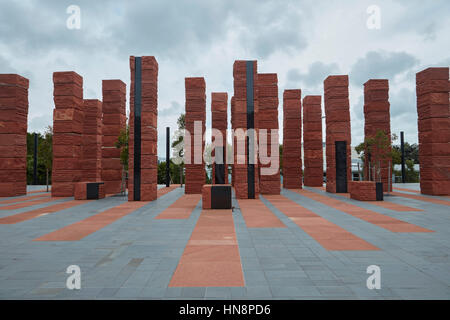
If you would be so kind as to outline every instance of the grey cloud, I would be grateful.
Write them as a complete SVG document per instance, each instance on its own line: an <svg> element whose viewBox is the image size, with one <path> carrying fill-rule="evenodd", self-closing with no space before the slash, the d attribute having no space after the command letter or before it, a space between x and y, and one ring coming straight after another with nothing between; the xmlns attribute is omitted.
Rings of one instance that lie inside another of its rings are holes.
<svg viewBox="0 0 450 320"><path fill-rule="evenodd" d="M398 92L390 93L390 111L391 117L395 117L405 115L405 114L409 115L413 115L417 118L416 100L416 96L414 91L406 88L401 88Z"/></svg>
<svg viewBox="0 0 450 320"><path fill-rule="evenodd" d="M339 66L335 63L327 64L317 61L308 66L308 71L303 73L296 69L290 69L287 74L288 81L293 82L301 82L309 86L316 86L322 83L327 76L331 74L339 71Z"/></svg>
<svg viewBox="0 0 450 320"><path fill-rule="evenodd" d="M178 118L178 117L183 111L183 109L179 102L173 101L171 101L171 103L170 107L165 108L161 107L158 111L158 116L163 117L174 117Z"/></svg>
<svg viewBox="0 0 450 320"><path fill-rule="evenodd" d="M393 79L396 75L407 71L418 64L419 61L413 56L405 52L393 52L373 51L369 51L363 58L359 58L352 67L350 73L350 81L355 85L360 86L368 80L374 78Z"/></svg>

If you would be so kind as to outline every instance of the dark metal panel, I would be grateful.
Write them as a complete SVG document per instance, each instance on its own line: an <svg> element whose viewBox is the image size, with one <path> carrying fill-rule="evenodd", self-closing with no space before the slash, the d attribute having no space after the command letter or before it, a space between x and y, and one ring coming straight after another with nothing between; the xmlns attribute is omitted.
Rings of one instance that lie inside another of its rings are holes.
<svg viewBox="0 0 450 320"><path fill-rule="evenodd" d="M215 169L215 175L214 180L215 184L225 184L225 170L224 147L217 146L216 148L215 146L215 165L214 163ZM217 160L219 159L220 161Z"/></svg>
<svg viewBox="0 0 450 320"><path fill-rule="evenodd" d="M247 85L246 89L247 107L247 131L249 134L247 137L247 171L248 193L248 199L255 199L255 165L250 163L250 159L254 159L254 142L254 135L249 133L252 133L254 128L254 92L253 65L253 61L246 61L246 77Z"/></svg>
<svg viewBox="0 0 450 320"><path fill-rule="evenodd" d="M336 193L347 193L347 145L346 141L335 141L336 169Z"/></svg>
<svg viewBox="0 0 450 320"><path fill-rule="evenodd" d="M231 186L227 185L223 186L217 185L215 185L211 187L211 208L214 209L231 209Z"/></svg>
<svg viewBox="0 0 450 320"><path fill-rule="evenodd" d="M90 200L94 200L99 198L99 184L97 183L87 183L86 186L86 195L87 193L86 199Z"/></svg>
<svg viewBox="0 0 450 320"><path fill-rule="evenodd" d="M141 124L142 102L141 98L142 88L142 71L141 66L142 64L141 57L135 57L135 68L134 91L134 164L133 173L134 201L140 201L141 170Z"/></svg>
<svg viewBox="0 0 450 320"><path fill-rule="evenodd" d="M381 182L376 182L376 200L379 201L383 201L383 183Z"/></svg>

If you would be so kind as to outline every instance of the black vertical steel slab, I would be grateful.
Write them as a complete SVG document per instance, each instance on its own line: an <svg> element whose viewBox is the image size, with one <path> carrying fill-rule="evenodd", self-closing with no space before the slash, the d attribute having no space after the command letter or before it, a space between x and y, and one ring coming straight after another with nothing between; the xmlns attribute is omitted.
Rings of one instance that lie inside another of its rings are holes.
<svg viewBox="0 0 450 320"><path fill-rule="evenodd" d="M383 183L381 182L376 182L376 201L383 201Z"/></svg>
<svg viewBox="0 0 450 320"><path fill-rule="evenodd" d="M336 175L336 193L347 193L347 145L346 141L335 141Z"/></svg>
<svg viewBox="0 0 450 320"><path fill-rule="evenodd" d="M38 134L36 133L34 133L34 153L33 172L33 184L36 185L38 184L37 177L37 171L38 153Z"/></svg>
<svg viewBox="0 0 450 320"><path fill-rule="evenodd" d="M134 201L140 201L141 170L141 123L142 101L141 92L142 94L142 62L141 57L135 57L135 68L134 91L134 154L133 183Z"/></svg>
<svg viewBox="0 0 450 320"><path fill-rule="evenodd" d="M218 186L214 185L211 189L211 209L231 209L232 205L231 196L231 186L227 185L222 186Z"/></svg>
<svg viewBox="0 0 450 320"><path fill-rule="evenodd" d="M169 187L170 185L170 127L166 127L166 187Z"/></svg>
<svg viewBox="0 0 450 320"><path fill-rule="evenodd" d="M215 165L214 163L215 168L215 172L214 183L217 184L225 184L225 166L224 151L224 147L220 147L218 146L216 147L215 148ZM220 159L219 163L217 163L217 159Z"/></svg>
<svg viewBox="0 0 450 320"><path fill-rule="evenodd" d="M405 164L405 158L404 141L404 131L400 132L401 151L401 169L402 179L402 183L406 183L406 179Z"/></svg>
<svg viewBox="0 0 450 320"><path fill-rule="evenodd" d="M254 90L253 67L253 61L246 61L246 78L247 84L246 88L247 108L247 148L247 171L248 193L248 199L255 199L255 165L250 163L250 159L254 160L254 137L253 133L254 127ZM249 132L253 134L249 135Z"/></svg>

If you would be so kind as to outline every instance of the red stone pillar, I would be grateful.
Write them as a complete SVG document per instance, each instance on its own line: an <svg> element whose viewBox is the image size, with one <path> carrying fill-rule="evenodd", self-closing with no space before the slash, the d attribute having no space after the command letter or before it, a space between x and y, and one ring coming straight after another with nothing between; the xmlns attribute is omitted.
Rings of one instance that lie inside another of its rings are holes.
<svg viewBox="0 0 450 320"><path fill-rule="evenodd" d="M185 159L185 173L186 177L185 186L185 194L201 194L203 185L205 184L205 171L203 154L205 145L203 137L206 127L206 85L203 77L191 77L185 79L186 104L185 105L185 127L190 135L190 150L187 155L185 149L185 157L190 156L190 159ZM195 125L194 122L198 122L201 130L197 136L194 130ZM185 146L188 147L186 143L185 139ZM201 149L201 155L199 153Z"/></svg>
<svg viewBox="0 0 450 320"><path fill-rule="evenodd" d="M82 172L83 170L82 179L83 181L96 182L101 181L102 155L102 102L96 99L86 99L84 102L84 111L83 134Z"/></svg>
<svg viewBox="0 0 450 320"><path fill-rule="evenodd" d="M352 181L351 172L351 140L350 113L348 89L348 75L338 75L336 76L330 76L324 81L325 99L326 131L326 145L327 177L326 190L333 193L337 193L336 178L336 151L335 146L337 141L346 141L346 174L347 182ZM349 190L347 187L343 189Z"/></svg>
<svg viewBox="0 0 450 320"><path fill-rule="evenodd" d="M228 167L226 162L227 140L227 110L228 96L226 92L222 93L212 93L211 96L212 125L212 128L217 130L221 132L222 136L222 142L217 141L217 146L223 147L223 158L222 160L225 167L225 180L225 184L228 184ZM215 185L217 182L215 178L215 151L213 148L212 153L213 158L212 173L212 180Z"/></svg>
<svg viewBox="0 0 450 320"><path fill-rule="evenodd" d="M258 74L258 91L258 106L259 110L258 117L258 125L259 135L261 133L261 129L266 129L267 135L267 141L261 140L261 135L259 137L259 170L260 187L259 189L261 194L280 194L281 190L279 164L279 157L275 158L274 163L262 163L261 152L262 148L266 148L266 152L265 156L269 158L265 160L271 159L272 137L276 143L277 153L279 149L278 120L278 106L279 102L278 97L278 81L276 73L268 73L266 74ZM276 172L273 174L264 174L263 168L269 168L270 166Z"/></svg>
<svg viewBox="0 0 450 320"><path fill-rule="evenodd" d="M130 96L130 118L129 151L128 201L154 201L157 197L157 98L158 64L154 56L135 57L131 55L130 60L131 77ZM135 150L135 141L137 146L141 151ZM140 108L140 118L138 113L134 113ZM136 116L136 121L140 121L135 123L135 114ZM135 93L140 91L140 95Z"/></svg>
<svg viewBox="0 0 450 320"><path fill-rule="evenodd" d="M52 175L52 196L62 196L66 197L74 195L74 183L82 181L82 139L84 115L83 110L83 78L75 72L53 72L54 92L54 98L55 108L53 114L53 152Z"/></svg>
<svg viewBox="0 0 450 320"><path fill-rule="evenodd" d="M416 87L418 119L419 141L420 181L421 193L432 195L450 195L450 123L449 100L449 67L445 68L428 68L416 74Z"/></svg>
<svg viewBox="0 0 450 320"><path fill-rule="evenodd" d="M256 146L257 142L256 138L254 152L255 157L253 161L249 161L249 154L247 153L248 145L247 140L249 123L247 119L248 115L252 117L251 113L249 113L249 108L253 107L253 122L254 131L257 138L258 121L257 66L257 61L250 61L236 60L233 66L234 90L232 120L232 127L234 131L233 138L234 161L233 162L233 178L236 197L240 199L255 198L259 198L259 177L258 160L256 152ZM253 82L253 92L248 95L253 97L253 101L247 101L247 84L250 88ZM247 64L252 67L253 71L248 73L252 75L252 79L247 79ZM249 188L249 176L253 181L253 188Z"/></svg>
<svg viewBox="0 0 450 320"><path fill-rule="evenodd" d="M322 130L321 96L306 96L303 100L303 143L304 155L304 185L311 187L321 187L323 184L323 153Z"/></svg>
<svg viewBox="0 0 450 320"><path fill-rule="evenodd" d="M302 169L301 146L301 138L302 122L301 115L302 111L301 100L301 92L300 88L295 90L285 90L283 94L283 157L282 155L283 162L282 166L283 176L283 187L287 189L295 189L302 188Z"/></svg>
<svg viewBox="0 0 450 320"><path fill-rule="evenodd" d="M387 79L371 79L364 84L364 105L365 127L365 138L374 138L379 130L383 131L389 138L389 145L391 142L390 137L391 133L390 128L390 114L389 93L389 84ZM392 161L388 154L391 150L390 146L387 150L377 150L374 146L370 155L371 160L370 167L370 175L369 174L369 162L368 155L365 156L364 175L367 181L369 176L371 176L370 180L378 182L380 178L383 185L383 189L385 192L392 191L392 178L388 177L392 174L392 169L389 168L389 161ZM380 165L380 176L379 178L377 172L374 173L373 167Z"/></svg>
<svg viewBox="0 0 450 320"><path fill-rule="evenodd" d="M0 197L8 197L26 195L27 179L26 171L27 167L27 128L28 106L28 94L29 80L17 74L0 74Z"/></svg>
<svg viewBox="0 0 450 320"><path fill-rule="evenodd" d="M126 115L125 111L126 105L126 84L120 80L102 80L103 106L102 147L102 180L105 184L105 194L115 194L121 192L122 174L122 165L120 162L120 150L115 146L121 131L126 128Z"/></svg>

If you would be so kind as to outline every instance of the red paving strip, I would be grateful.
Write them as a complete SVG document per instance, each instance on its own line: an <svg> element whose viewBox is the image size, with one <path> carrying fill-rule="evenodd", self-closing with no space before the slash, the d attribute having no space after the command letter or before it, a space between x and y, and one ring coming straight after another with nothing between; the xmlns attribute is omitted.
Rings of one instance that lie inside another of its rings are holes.
<svg viewBox="0 0 450 320"><path fill-rule="evenodd" d="M180 187L180 185L178 184L174 184L168 187L164 187L157 190L157 198L158 198L174 190L178 187Z"/></svg>
<svg viewBox="0 0 450 320"><path fill-rule="evenodd" d="M29 211L9 216L0 218L0 224L13 224L25 221L41 216L60 211L66 209L71 208L85 203L89 201L72 200L64 202L55 204L50 206Z"/></svg>
<svg viewBox="0 0 450 320"><path fill-rule="evenodd" d="M362 208L352 204L310 191L302 189L296 189L295 191L304 196L324 204L328 206L351 215L368 222L393 232L434 232L434 231L390 217L368 209Z"/></svg>
<svg viewBox="0 0 450 320"><path fill-rule="evenodd" d="M239 199L238 202L242 215L248 228L284 228L286 227L272 211L259 199Z"/></svg>
<svg viewBox="0 0 450 320"><path fill-rule="evenodd" d="M387 201L364 201L364 203L366 203L382 207L391 210L401 212L424 211L424 210L406 206ZM348 193L339 193L336 195L342 196L348 198L350 198L350 194Z"/></svg>
<svg viewBox="0 0 450 320"><path fill-rule="evenodd" d="M200 200L201 198L201 194L184 194L171 205L157 216L156 215L155 219L188 219Z"/></svg>
<svg viewBox="0 0 450 320"><path fill-rule="evenodd" d="M32 195L34 196L29 196L19 197L11 199L0 201L0 205L10 204L13 203L22 202L38 198L47 197L49 197L49 195Z"/></svg>
<svg viewBox="0 0 450 320"><path fill-rule="evenodd" d="M40 204L45 203L51 202L63 198L58 198L47 196L35 200L22 202L6 206L0 207L0 210L14 210L28 207Z"/></svg>
<svg viewBox="0 0 450 320"><path fill-rule="evenodd" d="M416 193L420 193L420 191L409 189L405 188L393 187L394 190L404 191Z"/></svg>
<svg viewBox="0 0 450 320"><path fill-rule="evenodd" d="M36 190L27 192L27 194L31 194L38 193L46 192L48 191L45 189L39 189L41 190ZM50 188L49 190L48 192L50 192Z"/></svg>
<svg viewBox="0 0 450 320"><path fill-rule="evenodd" d="M331 222L284 196L280 195L263 195L269 201L279 210L288 217L310 236L326 249L335 251L342 250L380 250L368 242L360 238L348 231Z"/></svg>
<svg viewBox="0 0 450 320"><path fill-rule="evenodd" d="M402 193L400 192L391 192L392 195L401 197L413 199L426 202L437 204L441 205L450 206L450 201L446 200L436 199L419 195Z"/></svg>
<svg viewBox="0 0 450 320"><path fill-rule="evenodd" d="M115 207L106 210L87 218L42 236L33 240L34 241L75 241L80 240L89 235L103 228L121 218L129 214L150 203L145 201L133 201L123 203ZM162 188L158 190L158 197L162 196L175 189L177 185L174 185L168 188Z"/></svg>
<svg viewBox="0 0 450 320"><path fill-rule="evenodd" d="M203 210L201 213L190 239L183 253L179 263L170 282L169 287L244 287L244 281L242 268L233 220L232 214L231 210Z"/></svg>
<svg viewBox="0 0 450 320"><path fill-rule="evenodd" d="M80 221L57 230L35 239L32 241L75 241L80 240L89 235L103 228L121 218L129 214L146 205L151 202L132 201L134 202L126 202L112 208L106 210Z"/></svg>

